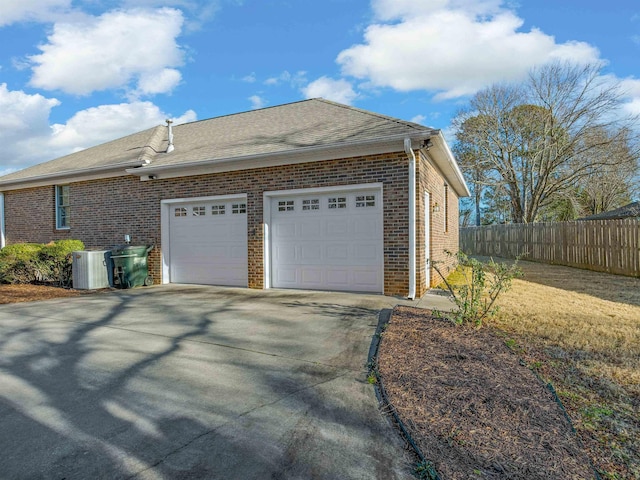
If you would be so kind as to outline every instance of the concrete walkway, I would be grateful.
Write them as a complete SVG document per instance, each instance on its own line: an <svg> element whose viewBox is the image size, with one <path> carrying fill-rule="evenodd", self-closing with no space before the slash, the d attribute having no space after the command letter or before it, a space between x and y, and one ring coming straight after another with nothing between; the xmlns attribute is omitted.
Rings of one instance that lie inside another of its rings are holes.
<svg viewBox="0 0 640 480"><path fill-rule="evenodd" d="M260 479L264 478L373 479L411 478L402 442L378 410L373 388L366 380L365 361L380 313L398 303L418 304L388 297L319 292L283 291L172 285L89 295L70 299L0 306L0 477L8 479Z"/></svg>

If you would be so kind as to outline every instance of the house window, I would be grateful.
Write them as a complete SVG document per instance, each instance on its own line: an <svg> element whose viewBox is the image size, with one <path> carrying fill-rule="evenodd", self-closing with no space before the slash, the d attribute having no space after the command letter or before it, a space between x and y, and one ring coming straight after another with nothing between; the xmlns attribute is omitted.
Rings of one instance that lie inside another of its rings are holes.
<svg viewBox="0 0 640 480"><path fill-rule="evenodd" d="M60 185L56 187L56 229L70 229L70 204L69 185Z"/></svg>
<svg viewBox="0 0 640 480"><path fill-rule="evenodd" d="M242 214L246 213L246 203L241 203L237 204L232 204L232 214Z"/></svg>
<svg viewBox="0 0 640 480"><path fill-rule="evenodd" d="M444 214L444 233L448 232L448 202L448 185L444 184L443 196Z"/></svg>

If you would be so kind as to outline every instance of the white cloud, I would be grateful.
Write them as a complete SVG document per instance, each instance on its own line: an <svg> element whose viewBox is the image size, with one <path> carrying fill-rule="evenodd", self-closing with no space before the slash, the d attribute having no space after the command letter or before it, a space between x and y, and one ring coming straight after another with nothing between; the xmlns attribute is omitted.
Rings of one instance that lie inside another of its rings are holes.
<svg viewBox="0 0 640 480"><path fill-rule="evenodd" d="M471 94L494 82L522 79L533 66L557 59L568 59L579 62L596 62L600 55L595 47L583 42L556 43L554 38L536 29L525 32L519 31L524 22L515 13L504 8L502 0L434 0L430 2L418 2L407 0L373 0L372 5L378 20L366 29L363 43L351 47L341 52L337 58L343 74L366 80L372 87L390 87L399 91L427 90L440 92L440 98L454 98Z"/></svg>
<svg viewBox="0 0 640 480"><path fill-rule="evenodd" d="M10 91L5 84L0 84L0 111L4 112L0 119L0 142L3 146L0 156L0 172L6 173L108 141L157 125L163 124L165 119L172 117L150 102L137 102L112 105L104 105L79 111L64 124L50 124L49 119L52 108L61 104L56 98L47 98L38 94L30 95L20 91ZM196 112L189 110L174 119L175 125L197 120Z"/></svg>
<svg viewBox="0 0 640 480"><path fill-rule="evenodd" d="M307 82L306 71L299 71L294 74L292 74L286 70L277 76L271 77L264 81L264 84L270 86L277 86L283 83L288 83L291 87L296 88L300 87Z"/></svg>
<svg viewBox="0 0 640 480"><path fill-rule="evenodd" d="M252 107L250 108L255 109L259 109L264 108L267 104L268 103L265 98L258 96L260 95L254 95L248 98L251 101Z"/></svg>
<svg viewBox="0 0 640 480"><path fill-rule="evenodd" d="M242 81L248 83L255 83L257 79L256 76L255 72L252 72L252 73L242 78Z"/></svg>
<svg viewBox="0 0 640 480"><path fill-rule="evenodd" d="M172 91L180 82L182 78L181 74L178 70L171 68L166 68L158 72L153 72L141 74L138 83L138 91L143 94L150 94L150 95L168 92Z"/></svg>
<svg viewBox="0 0 640 480"><path fill-rule="evenodd" d="M79 111L64 124L52 124L52 134L49 140L49 145L54 148L68 152L75 151L122 137L129 134L164 123L165 119L170 117L161 111L158 106L150 102L135 102L100 106ZM195 111L189 110L181 117L174 119L174 124L185 123L196 119Z"/></svg>
<svg viewBox="0 0 640 480"><path fill-rule="evenodd" d="M410 121L414 123L423 124L425 121L427 117L425 115L419 114L415 116L410 120Z"/></svg>
<svg viewBox="0 0 640 480"><path fill-rule="evenodd" d="M71 7L71 0L2 0L0 3L0 26L8 25L20 21L44 21L52 11L65 9Z"/></svg>
<svg viewBox="0 0 640 480"><path fill-rule="evenodd" d="M623 105L624 110L631 115L636 115L640 116L640 79L631 78L627 78L620 81L620 86L621 92L626 101Z"/></svg>
<svg viewBox="0 0 640 480"><path fill-rule="evenodd" d="M48 120L51 109L61 104L58 100L53 98L49 99L39 94L31 95L27 94L22 91L9 91L4 82L0 87L0 122L0 140L4 150L11 149L12 143L26 137L40 136L47 135L49 131L49 125Z"/></svg>
<svg viewBox="0 0 640 480"><path fill-rule="evenodd" d="M353 89L351 83L344 79L335 80L325 76L323 76L310 83L302 89L302 91L306 98L317 98L319 97L345 104L351 105L358 95Z"/></svg>
<svg viewBox="0 0 640 480"><path fill-rule="evenodd" d="M30 82L31 86L51 90L60 90L70 94L85 95L95 91L118 88L144 95L170 92L180 80L180 74L175 68L183 64L183 54L175 40L180 34L184 20L181 12L175 9L163 8L155 10L121 10L108 12L98 17L84 17L84 21L71 21L55 24L47 43L39 47L42 53L28 57L33 65L33 75Z"/></svg>

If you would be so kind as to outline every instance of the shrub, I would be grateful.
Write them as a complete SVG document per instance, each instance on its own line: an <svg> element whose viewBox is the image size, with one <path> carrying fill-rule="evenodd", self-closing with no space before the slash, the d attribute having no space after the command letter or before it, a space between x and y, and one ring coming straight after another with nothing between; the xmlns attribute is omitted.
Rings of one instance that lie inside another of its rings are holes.
<svg viewBox="0 0 640 480"><path fill-rule="evenodd" d="M491 259L487 263L471 258L462 252L455 253L445 252L450 256L455 257L455 282L449 280L447 273L443 274L435 263L434 267L444 280L444 283L458 309L448 313L437 312L438 315L448 318L458 324L471 324L480 327L484 320L496 314L499 308L494 304L500 294L510 289L512 280L523 275L517 264L518 259L512 264L498 263Z"/></svg>
<svg viewBox="0 0 640 480"><path fill-rule="evenodd" d="M36 280L35 272L33 267L37 260L38 253L43 246L39 244L21 243L6 246L0 250L0 282L13 284L34 283Z"/></svg>
<svg viewBox="0 0 640 480"><path fill-rule="evenodd" d="M71 252L84 249L84 243L78 240L59 240L45 244L29 244L25 243L10 245L0 250L0 283L47 283L67 287L71 285L72 277L72 263Z"/></svg>
<svg viewBox="0 0 640 480"><path fill-rule="evenodd" d="M79 240L60 240L44 245L40 251L38 257L42 270L43 281L55 284L59 286L70 287L72 282L72 251L84 250L84 243Z"/></svg>

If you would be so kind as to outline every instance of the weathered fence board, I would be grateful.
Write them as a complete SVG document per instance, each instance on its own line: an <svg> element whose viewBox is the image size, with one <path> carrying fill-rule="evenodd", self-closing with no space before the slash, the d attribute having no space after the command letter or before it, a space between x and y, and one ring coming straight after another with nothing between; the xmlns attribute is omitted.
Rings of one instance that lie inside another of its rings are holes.
<svg viewBox="0 0 640 480"><path fill-rule="evenodd" d="M626 219L622 220L600 220L547 223L495 225L461 228L460 233L460 249L468 254L510 258L520 257L524 259L546 263L562 265L623 275L640 277L640 219Z"/></svg>

